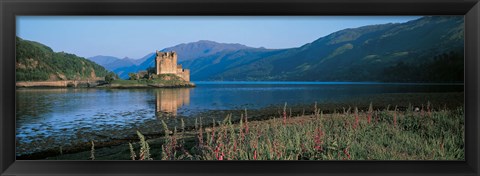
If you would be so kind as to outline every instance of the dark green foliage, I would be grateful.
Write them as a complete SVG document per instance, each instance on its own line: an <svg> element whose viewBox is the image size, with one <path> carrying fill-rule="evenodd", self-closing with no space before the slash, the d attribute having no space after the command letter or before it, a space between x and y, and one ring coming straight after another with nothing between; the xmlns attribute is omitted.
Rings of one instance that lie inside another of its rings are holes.
<svg viewBox="0 0 480 176"><path fill-rule="evenodd" d="M107 83L111 83L113 80L118 79L118 76L112 72L110 72L105 76L105 80Z"/></svg>
<svg viewBox="0 0 480 176"><path fill-rule="evenodd" d="M130 73L128 74L129 76L129 80L137 80L138 79L138 75L135 73Z"/></svg>
<svg viewBox="0 0 480 176"><path fill-rule="evenodd" d="M150 75L151 74L156 74L156 72L155 67L148 67L147 69L147 73Z"/></svg>
<svg viewBox="0 0 480 176"><path fill-rule="evenodd" d="M435 56L431 62L424 63L416 65L417 64L411 63L399 62L395 65L387 68L383 71L383 76L382 81L389 82L458 82L462 84L464 76L464 62L463 51L445 53L440 55Z"/></svg>
<svg viewBox="0 0 480 176"><path fill-rule="evenodd" d="M185 81L181 78L173 74L167 74L153 75L149 78L140 78L136 76L138 75L134 73L130 73L131 79L129 80L117 79L112 81L111 84L122 85L126 86L131 85L141 85L158 84L162 84L165 86L185 85L189 83Z"/></svg>
<svg viewBox="0 0 480 176"><path fill-rule="evenodd" d="M101 66L89 60L72 54L61 52L55 52L50 48L42 44L36 42L24 40L18 37L16 39L16 81L35 81L58 80L72 80L95 79L95 77L105 77L109 72Z"/></svg>

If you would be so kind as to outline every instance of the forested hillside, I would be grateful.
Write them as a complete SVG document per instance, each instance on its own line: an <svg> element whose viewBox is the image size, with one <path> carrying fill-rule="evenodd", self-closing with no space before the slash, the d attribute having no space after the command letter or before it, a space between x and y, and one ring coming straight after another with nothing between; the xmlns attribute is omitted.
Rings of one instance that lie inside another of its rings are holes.
<svg viewBox="0 0 480 176"><path fill-rule="evenodd" d="M109 72L105 68L85 58L76 56L76 55L63 52L55 52L49 47L37 42L25 40L18 37L16 39L16 81L40 81L71 80L78 80L95 79L99 77L104 78Z"/></svg>

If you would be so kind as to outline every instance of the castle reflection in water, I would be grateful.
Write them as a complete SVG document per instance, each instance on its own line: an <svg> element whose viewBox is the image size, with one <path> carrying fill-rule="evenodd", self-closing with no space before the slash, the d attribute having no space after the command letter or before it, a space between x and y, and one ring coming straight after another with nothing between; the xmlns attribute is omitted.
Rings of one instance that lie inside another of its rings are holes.
<svg viewBox="0 0 480 176"><path fill-rule="evenodd" d="M156 92L156 114L161 116L162 115L167 115L176 116L177 114L177 110L183 106L185 105L189 105L190 101L190 89L188 88L173 88L169 89L158 89Z"/></svg>

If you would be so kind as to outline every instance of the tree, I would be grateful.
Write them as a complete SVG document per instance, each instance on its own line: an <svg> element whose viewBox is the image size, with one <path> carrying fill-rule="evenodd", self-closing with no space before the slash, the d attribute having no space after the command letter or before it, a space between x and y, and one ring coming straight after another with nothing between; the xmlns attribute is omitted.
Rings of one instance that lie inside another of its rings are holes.
<svg viewBox="0 0 480 176"><path fill-rule="evenodd" d="M129 73L128 76L129 74L129 79L132 80L137 80L137 74L135 73Z"/></svg>
<svg viewBox="0 0 480 176"><path fill-rule="evenodd" d="M108 83L110 83L118 77L117 75L112 72L109 72L105 77L105 81Z"/></svg>
<svg viewBox="0 0 480 176"><path fill-rule="evenodd" d="M149 75L152 74L156 74L156 70L155 67L149 67L148 66L147 71Z"/></svg>

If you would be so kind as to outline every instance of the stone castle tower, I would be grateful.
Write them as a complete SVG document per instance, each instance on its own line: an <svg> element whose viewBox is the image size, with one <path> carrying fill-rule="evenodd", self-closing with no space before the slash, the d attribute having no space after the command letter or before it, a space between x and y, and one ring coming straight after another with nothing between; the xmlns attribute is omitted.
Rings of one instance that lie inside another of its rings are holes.
<svg viewBox="0 0 480 176"><path fill-rule="evenodd" d="M174 74L189 82L190 80L190 70L188 69L184 69L183 70L182 65L177 65L177 56L176 52L172 51L173 52L162 52L156 51L156 57L155 62L156 74Z"/></svg>

